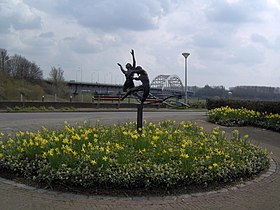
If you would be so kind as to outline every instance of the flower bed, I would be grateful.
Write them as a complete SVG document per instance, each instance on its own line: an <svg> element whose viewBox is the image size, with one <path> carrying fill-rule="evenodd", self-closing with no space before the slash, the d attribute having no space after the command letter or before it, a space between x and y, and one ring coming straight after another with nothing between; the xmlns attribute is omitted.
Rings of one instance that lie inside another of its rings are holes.
<svg viewBox="0 0 280 210"><path fill-rule="evenodd" d="M204 132L202 128L190 122L177 123L172 121L165 121L157 124L144 122L141 136L137 132L135 123L127 123L123 125L103 126L90 126L86 124L73 126L66 123L64 130L49 131L45 128L35 133L27 132L19 132L14 136L1 134L0 139L0 169L21 175L38 183L47 183L50 187L58 184L67 186L89 188L152 189L160 188L167 189L178 187L186 187L192 185L205 185L216 182L228 182L241 178L250 177L267 168L269 164L269 158L265 150L248 142L247 137L241 138L237 130L233 131L231 139L226 138L224 132L216 128L210 133Z"/></svg>
<svg viewBox="0 0 280 210"><path fill-rule="evenodd" d="M280 132L280 115L278 114L266 113L262 113L244 108L238 109L234 109L227 106L226 107L216 108L209 111L209 113L208 118L210 122L216 123L221 125L230 126L244 126L248 125L260 127Z"/></svg>

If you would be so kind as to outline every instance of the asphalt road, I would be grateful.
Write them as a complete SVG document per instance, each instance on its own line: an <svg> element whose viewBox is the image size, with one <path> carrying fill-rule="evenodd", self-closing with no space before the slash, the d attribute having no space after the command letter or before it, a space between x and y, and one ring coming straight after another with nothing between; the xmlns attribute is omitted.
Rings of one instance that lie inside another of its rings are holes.
<svg viewBox="0 0 280 210"><path fill-rule="evenodd" d="M23 131L27 130L32 131L40 130L42 126L53 129L62 128L64 125L64 120L71 124L82 123L86 120L92 125L96 124L98 122L104 125L109 125L115 123L122 123L127 122L136 121L137 114L136 111L116 111L112 112L104 111L100 111L98 112L45 112L35 113L0 113L0 132L8 133L12 133L19 130ZM144 111L143 119L149 122L156 122L165 120L170 119L178 121L186 121L190 120L194 121L201 118L206 116L206 111L200 111L196 112L192 111L163 111L165 112L157 111Z"/></svg>

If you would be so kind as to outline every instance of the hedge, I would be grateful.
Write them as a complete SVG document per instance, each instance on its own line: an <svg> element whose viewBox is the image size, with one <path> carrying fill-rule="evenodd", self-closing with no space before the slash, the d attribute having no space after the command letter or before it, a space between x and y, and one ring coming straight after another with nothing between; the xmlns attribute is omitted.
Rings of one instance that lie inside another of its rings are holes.
<svg viewBox="0 0 280 210"><path fill-rule="evenodd" d="M243 100L237 100L217 99L207 99L206 102L206 106L208 110L209 110L222 107L226 107L227 106L236 109L246 108L247 109L257 111L262 113L266 113L280 114L280 101L263 101Z"/></svg>

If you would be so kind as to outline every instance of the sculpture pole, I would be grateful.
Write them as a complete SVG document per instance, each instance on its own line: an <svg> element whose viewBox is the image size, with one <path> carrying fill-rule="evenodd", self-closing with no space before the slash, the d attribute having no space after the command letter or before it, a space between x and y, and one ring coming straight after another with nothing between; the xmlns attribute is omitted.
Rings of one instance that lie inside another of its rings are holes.
<svg viewBox="0 0 280 210"><path fill-rule="evenodd" d="M140 135L142 133L143 121L143 103L139 104L137 106L137 130Z"/></svg>

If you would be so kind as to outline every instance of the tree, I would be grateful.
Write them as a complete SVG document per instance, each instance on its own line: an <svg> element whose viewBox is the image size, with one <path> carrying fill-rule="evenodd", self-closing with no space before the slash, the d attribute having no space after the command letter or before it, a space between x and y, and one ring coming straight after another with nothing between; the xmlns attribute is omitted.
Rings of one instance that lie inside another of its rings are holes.
<svg viewBox="0 0 280 210"><path fill-rule="evenodd" d="M211 87L208 85L204 85L206 86L202 88L197 91L196 94L197 97L225 97L227 95L227 91L226 91L225 87L221 86L215 86Z"/></svg>
<svg viewBox="0 0 280 210"><path fill-rule="evenodd" d="M49 80L52 85L52 94L55 94L61 97L65 97L68 93L68 88L66 86L64 76L64 72L62 68L60 67L57 68L53 66L50 71L48 80Z"/></svg>
<svg viewBox="0 0 280 210"><path fill-rule="evenodd" d="M57 68L55 67L51 67L51 70L49 74L49 81L50 81L54 84L52 85L56 85L56 86L60 84L60 83L64 83L65 82L64 75L63 77L64 71L60 68L62 67Z"/></svg>
<svg viewBox="0 0 280 210"><path fill-rule="evenodd" d="M6 68L7 64L8 66L9 56L6 49L4 49L0 48L0 71L5 74L9 74L8 69Z"/></svg>
<svg viewBox="0 0 280 210"><path fill-rule="evenodd" d="M33 62L31 62L24 57L20 55L14 54L16 55L12 56L9 62L10 73L13 78L22 80L26 80L32 82L38 82L42 80L43 78L43 73L38 65Z"/></svg>

